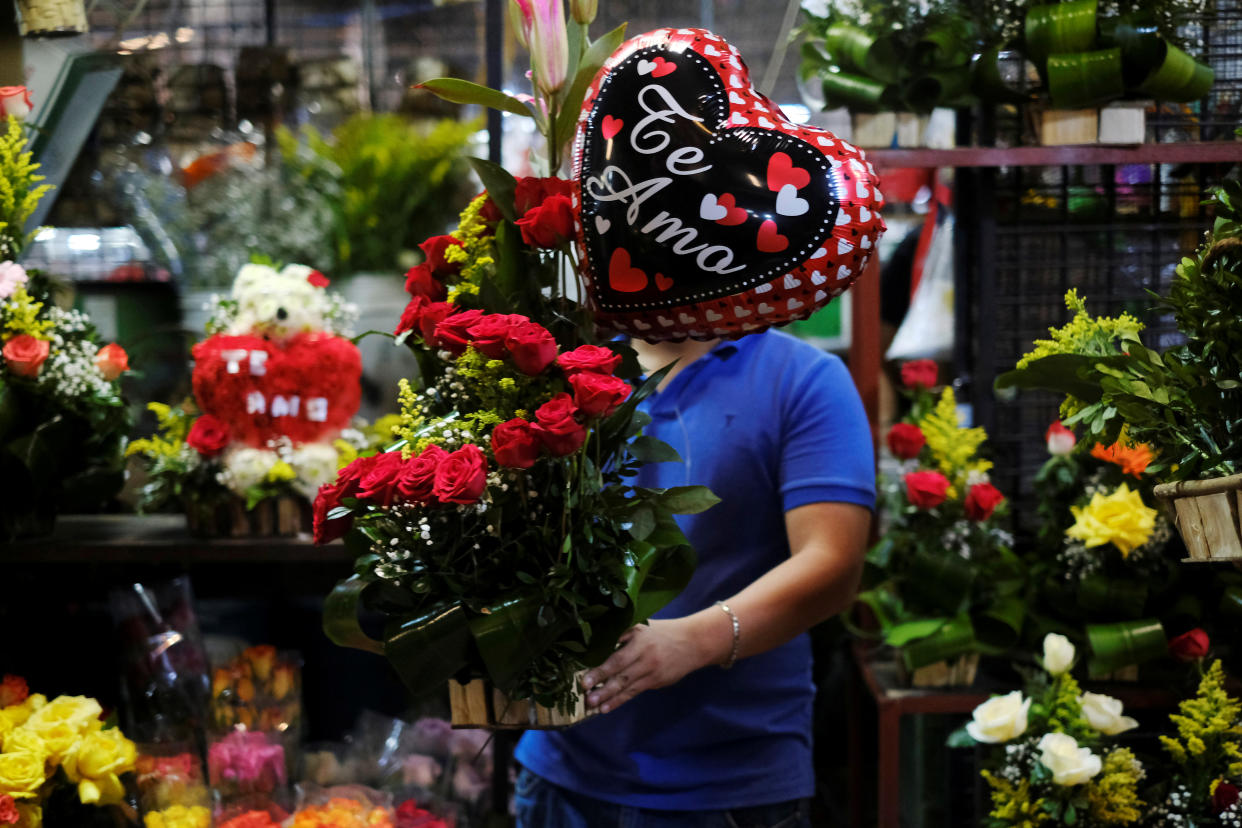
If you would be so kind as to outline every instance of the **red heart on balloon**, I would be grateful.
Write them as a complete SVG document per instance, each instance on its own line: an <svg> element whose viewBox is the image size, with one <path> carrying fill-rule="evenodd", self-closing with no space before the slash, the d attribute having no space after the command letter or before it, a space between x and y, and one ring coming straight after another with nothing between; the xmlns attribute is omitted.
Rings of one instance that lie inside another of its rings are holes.
<svg viewBox="0 0 1242 828"><path fill-rule="evenodd" d="M256 447L266 447L268 442L285 436L297 444L329 439L348 426L360 403L361 359L357 347L344 338L322 333L298 334L282 345L254 335L215 335L194 346L193 390L199 408L226 423L234 440Z"/></svg>
<svg viewBox="0 0 1242 828"><path fill-rule="evenodd" d="M732 337L805 318L840 294L862 273L885 226L878 212L884 203L874 171L861 151L827 131L790 122L772 101L755 90L738 51L723 39L702 29L660 29L625 42L605 63L592 82L579 120L574 163L579 246L588 296L599 324L651 341ZM615 124L624 121L628 130L621 134ZM647 274L676 274L673 280Z"/></svg>

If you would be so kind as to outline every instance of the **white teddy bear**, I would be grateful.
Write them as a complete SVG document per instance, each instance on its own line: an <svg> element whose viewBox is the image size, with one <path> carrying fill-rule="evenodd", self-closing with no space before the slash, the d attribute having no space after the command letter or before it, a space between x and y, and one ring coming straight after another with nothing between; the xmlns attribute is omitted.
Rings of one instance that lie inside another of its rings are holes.
<svg viewBox="0 0 1242 828"><path fill-rule="evenodd" d="M237 304L236 313L228 327L227 334L255 334L281 340L299 333L332 328L329 317L333 306L326 291L313 283L310 278L314 271L306 265L291 264L278 271L269 266L260 264L247 264L240 269L232 289L232 297Z"/></svg>

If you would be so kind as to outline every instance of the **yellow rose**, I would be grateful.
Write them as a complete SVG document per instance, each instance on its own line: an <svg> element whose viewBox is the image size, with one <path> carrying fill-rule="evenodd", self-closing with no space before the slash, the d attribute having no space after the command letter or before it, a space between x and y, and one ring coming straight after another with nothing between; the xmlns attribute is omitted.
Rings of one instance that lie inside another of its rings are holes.
<svg viewBox="0 0 1242 828"><path fill-rule="evenodd" d="M136 758L136 749L134 743L126 738L117 728L87 733L76 749L63 759L63 767L70 781L78 785L80 799L85 804L109 805L118 803L124 795L124 788L119 779L119 775L133 770Z"/></svg>
<svg viewBox="0 0 1242 828"><path fill-rule="evenodd" d="M46 760L52 752L44 740L37 734L25 727L20 727L14 729L4 736L2 743L4 753L30 753L38 756Z"/></svg>
<svg viewBox="0 0 1242 828"><path fill-rule="evenodd" d="M47 704L46 697L41 694L32 694L23 703L0 709L0 736L12 728L25 724L32 714Z"/></svg>
<svg viewBox="0 0 1242 828"><path fill-rule="evenodd" d="M44 756L25 752L0 754L0 793L11 795L16 800L35 798L37 790L46 781Z"/></svg>
<svg viewBox="0 0 1242 828"><path fill-rule="evenodd" d="M97 720L103 709L96 700L82 696L60 696L34 712L26 722L27 727L42 735L44 731L65 724L80 733Z"/></svg>
<svg viewBox="0 0 1242 828"><path fill-rule="evenodd" d="M1128 557L1132 550L1147 543L1154 529L1157 512L1144 504L1140 491L1131 491L1126 483L1122 483L1112 494L1106 496L1099 492L1095 493L1086 507L1071 506L1071 510L1076 522L1065 533L1068 537L1083 541L1084 545L1089 548L1111 543L1122 553L1123 557Z"/></svg>
<svg viewBox="0 0 1242 828"><path fill-rule="evenodd" d="M194 806L174 805L162 811L156 811L146 814L144 818L145 828L210 828L211 822L211 815L208 808L201 806Z"/></svg>

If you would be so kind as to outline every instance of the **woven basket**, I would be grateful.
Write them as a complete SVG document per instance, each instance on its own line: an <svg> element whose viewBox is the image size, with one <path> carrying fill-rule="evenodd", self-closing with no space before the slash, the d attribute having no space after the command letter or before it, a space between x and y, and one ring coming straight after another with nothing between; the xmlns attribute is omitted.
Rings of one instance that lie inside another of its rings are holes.
<svg viewBox="0 0 1242 828"><path fill-rule="evenodd" d="M1242 473L1226 477L1157 485L1153 492L1173 512L1175 523L1191 556L1185 560L1193 562L1242 560Z"/></svg>
<svg viewBox="0 0 1242 828"><path fill-rule="evenodd" d="M567 712L545 707L529 700L511 700L502 692L483 679L475 679L465 684L453 680L449 680L449 690L452 726L457 728L518 729L563 729L595 715L595 711L587 712L584 697L579 696L575 709Z"/></svg>

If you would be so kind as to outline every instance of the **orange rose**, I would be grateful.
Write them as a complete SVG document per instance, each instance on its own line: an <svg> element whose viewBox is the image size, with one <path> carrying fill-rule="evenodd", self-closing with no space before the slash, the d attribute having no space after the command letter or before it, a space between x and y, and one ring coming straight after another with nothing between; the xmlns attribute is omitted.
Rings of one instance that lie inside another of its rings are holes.
<svg viewBox="0 0 1242 828"><path fill-rule="evenodd" d="M48 341L39 339L27 334L21 334L11 338L5 344L2 351L5 362L10 371L19 376L31 378L37 376L44 361L48 358L50 351L50 345Z"/></svg>
<svg viewBox="0 0 1242 828"><path fill-rule="evenodd" d="M105 380L113 381L129 370L128 355L122 347L115 343L111 343L101 348L97 353L93 361Z"/></svg>

